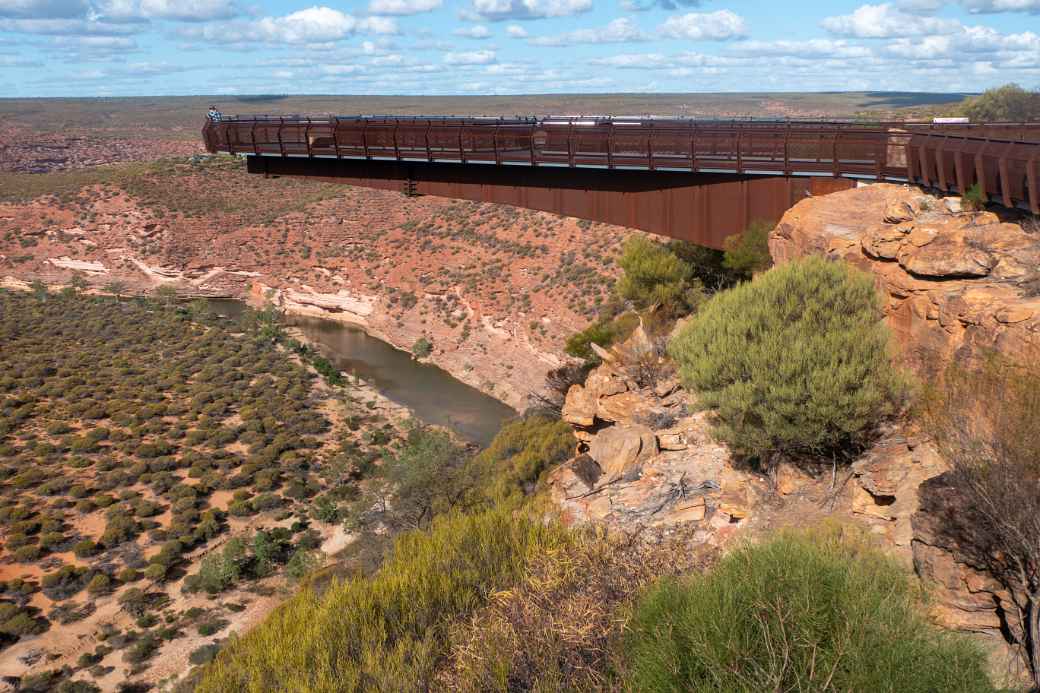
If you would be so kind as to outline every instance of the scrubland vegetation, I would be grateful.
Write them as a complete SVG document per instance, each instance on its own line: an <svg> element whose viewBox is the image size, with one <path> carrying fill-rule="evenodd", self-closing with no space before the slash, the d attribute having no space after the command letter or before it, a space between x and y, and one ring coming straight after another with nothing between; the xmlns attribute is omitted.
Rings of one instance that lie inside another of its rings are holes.
<svg viewBox="0 0 1040 693"><path fill-rule="evenodd" d="M107 650L81 667L98 676L112 670L109 655L117 649L134 672L145 671L165 642L179 638L200 618L177 608L178 596L198 593L215 597L208 618L197 626L203 636L234 606L220 595L280 574L299 580L321 564L319 527L338 520L338 508L363 475L398 439L397 430L342 389L335 394L320 389L308 362L323 365L316 353L284 336L271 312L248 313L239 325L222 325L200 302L181 307L165 300L121 299L79 296L73 288L54 295L39 286L34 294L0 292L0 517L4 525L0 603L0 630L5 644L46 631L88 621ZM130 626L90 621L98 605L115 600ZM334 428L325 412L338 408L354 427ZM332 368L325 380L340 377Z"/></svg>
<svg viewBox="0 0 1040 693"><path fill-rule="evenodd" d="M236 638L207 640L190 656L197 669L178 685L198 691L591 691L614 690L990 691L983 654L972 645L930 624L925 596L903 570L857 534L826 528L778 535L743 545L721 560L682 529L668 536L629 537L561 525L542 495L546 475L575 452L572 430L554 416L555 399L505 426L488 448L475 454L447 433L415 424L402 432L354 403L335 368L282 332L274 312L253 313L232 331L214 323L199 305L83 298L71 290L59 295L1 295L4 375L1 379L5 558L42 568L42 577L5 581L0 626L10 641L88 617L95 601L114 598L133 627L100 626L101 645L73 668L100 676L114 650L138 672L185 631L219 637L241 603L223 598L233 590L284 574L299 590L256 627ZM905 385L890 363L889 341L870 279L841 264L809 259L766 271L761 230L753 227L723 253L636 238L625 244L611 308L572 345L593 362L591 343L610 345L642 323L662 345L676 318L688 318L668 349L686 384L714 419L716 436L766 471L777 456L844 462L871 440L879 424L903 409ZM1035 403L1024 389L1006 401L1021 413L982 430L1003 442L1016 432L1026 441L1009 470L1026 475L1036 436L1025 438ZM342 522L357 538L336 566L323 569L314 527ZM1035 568L1035 556L994 530L984 550ZM342 427L334 427L317 397L316 370L344 405ZM978 492L992 476L967 463L954 466L963 493ZM212 596L212 609L180 611L171 605L174 584L181 594ZM1008 586L1024 595L1022 618L1027 633L1035 582L1016 582L1009 571ZM584 377L589 365L553 372L557 394ZM932 412L957 412L956 390L944 390ZM27 600L40 591L57 605L48 615L34 611ZM72 671L58 671L40 685L58 686ZM965 460L977 460L972 439L962 445Z"/></svg>
<svg viewBox="0 0 1040 693"><path fill-rule="evenodd" d="M262 626L225 647L197 676L201 691L534 690L901 691L992 690L979 649L929 623L924 597L904 570L858 535L827 529L784 534L740 549L715 565L712 553L690 551L695 542L680 532L657 543L558 525L539 494L546 472L572 454L573 439L567 425L540 413L509 423L488 449L469 459L447 436L422 429L411 431L398 453L384 462L385 487L370 489L362 532L378 526L404 529L373 573L310 583ZM770 271L706 299L687 329L710 329L729 302L744 301L749 318L739 326L746 341L727 345L734 359L752 359L734 371L763 368L753 359L772 353L768 366L798 382L811 382L817 370L849 368L836 385L785 393L805 417L789 437L777 434L793 424L754 414L755 425L732 426L734 434L776 453L818 452L853 445L897 405L900 389L888 363L887 336L879 326L878 303L866 278L841 265L809 261ZM626 245L625 276L617 291L641 311L675 300L691 310L684 291L697 285L674 251L637 241ZM810 339L833 339L849 363L823 348L819 363L806 356L826 343L774 354L755 341ZM701 351L675 347L676 358L685 365L711 349L712 338L701 336ZM792 309L770 321L761 312L783 295ZM674 344L691 341L683 329ZM718 387L755 388L755 382ZM720 436L728 424L718 413Z"/></svg>

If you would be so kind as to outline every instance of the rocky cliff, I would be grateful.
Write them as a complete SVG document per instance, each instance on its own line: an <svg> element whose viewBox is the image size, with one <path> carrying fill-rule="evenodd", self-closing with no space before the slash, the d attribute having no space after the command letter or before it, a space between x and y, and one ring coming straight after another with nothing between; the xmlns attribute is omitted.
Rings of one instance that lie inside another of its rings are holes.
<svg viewBox="0 0 1040 693"><path fill-rule="evenodd" d="M847 467L781 465L772 479L737 464L725 446L713 441L705 413L693 413L695 394L681 391L658 347L640 328L627 343L601 354L604 363L568 392L562 416L575 428L576 456L554 472L549 482L553 497L571 522L599 521L630 531L696 523L698 541L721 546L735 537L787 525L802 525L826 519L857 523L879 537L934 590L936 616L947 626L980 634L1001 666L1009 661L1001 630L1007 630L1006 595L988 579L960 562L935 537L932 518L920 508L919 487L949 469L931 442L910 420L890 424L873 446ZM874 185L802 201L786 214L771 235L770 250L779 264L811 253L844 259L874 275L884 299L885 316L898 341L897 356L925 379L955 359L971 359L992 348L1012 355L1040 341L1040 234L1010 214L1003 219L990 212L961 211L959 200L938 198L906 186Z"/></svg>
<svg viewBox="0 0 1040 693"><path fill-rule="evenodd" d="M886 318L901 345L901 354L918 373L930 375L956 358L971 358L988 349L1018 355L1040 339L1040 229L1033 220L1022 219L1016 212L1005 212L1003 219L993 212L962 210L959 198L936 198L908 185L878 184L802 201L785 214L770 238L770 249L777 264L812 253L843 259L873 274L885 299Z"/></svg>

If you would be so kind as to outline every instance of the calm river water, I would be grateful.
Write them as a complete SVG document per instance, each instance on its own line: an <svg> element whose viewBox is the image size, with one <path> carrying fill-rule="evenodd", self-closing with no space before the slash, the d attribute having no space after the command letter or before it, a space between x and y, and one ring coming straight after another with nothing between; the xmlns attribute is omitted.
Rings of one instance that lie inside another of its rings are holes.
<svg viewBox="0 0 1040 693"><path fill-rule="evenodd" d="M488 445L504 421L517 415L516 411L501 402L458 380L437 366L416 361L407 353L369 335L357 327L326 319L295 316L285 316L286 324L297 328L335 365L347 374L356 375L369 382L388 398L409 408L425 423L450 427L467 439L484 446ZM245 304L235 300L215 299L209 303L217 313L234 318L243 312Z"/></svg>

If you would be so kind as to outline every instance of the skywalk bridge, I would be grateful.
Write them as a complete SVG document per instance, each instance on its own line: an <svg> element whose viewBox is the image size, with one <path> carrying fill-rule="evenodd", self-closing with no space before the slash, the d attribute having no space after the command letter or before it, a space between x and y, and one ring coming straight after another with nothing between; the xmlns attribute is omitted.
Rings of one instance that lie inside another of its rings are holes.
<svg viewBox="0 0 1040 693"><path fill-rule="evenodd" d="M529 118L362 116L340 117L240 116L208 122L202 132L208 151L247 155L249 172L268 175L304 176L382 189L512 205L629 227L718 248L727 236L742 231L753 220L775 221L801 198L852 188L860 181L908 182L958 195L976 184L986 200L1040 214L1040 124L991 123L987 124L865 123L834 121L707 121L688 119L600 117Z"/></svg>

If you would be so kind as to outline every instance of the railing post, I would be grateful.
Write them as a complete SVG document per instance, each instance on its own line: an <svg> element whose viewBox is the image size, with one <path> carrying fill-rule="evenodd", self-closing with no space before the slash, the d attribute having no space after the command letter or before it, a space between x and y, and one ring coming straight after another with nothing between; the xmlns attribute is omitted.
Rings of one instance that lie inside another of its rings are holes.
<svg viewBox="0 0 1040 693"><path fill-rule="evenodd" d="M277 131L277 136L279 147L280 155L285 158L286 155L285 148L282 134L282 130L284 123L284 118L279 118L279 125Z"/></svg>
<svg viewBox="0 0 1040 693"><path fill-rule="evenodd" d="M840 177L840 166L838 156L838 142L840 135L840 131L835 131L832 146L832 173L833 177Z"/></svg>
<svg viewBox="0 0 1040 693"><path fill-rule="evenodd" d="M311 141L310 136L311 124L311 120L308 116L307 120L307 124L305 127L305 139L308 157L311 158L313 157L313 153Z"/></svg>
<svg viewBox="0 0 1040 693"><path fill-rule="evenodd" d="M735 141L736 145L736 173L740 174L743 173L743 164L741 147L742 143L742 128L734 122L736 129Z"/></svg>
<svg viewBox="0 0 1040 693"><path fill-rule="evenodd" d="M1040 180L1038 180L1037 163L1037 154L1033 154L1027 162L1026 169L1026 177L1028 201L1031 212L1036 215L1040 215Z"/></svg>
<svg viewBox="0 0 1040 693"><path fill-rule="evenodd" d="M464 126L459 124L458 129L458 139L459 155L459 159L461 163L466 163L465 155L463 145L463 136Z"/></svg>
<svg viewBox="0 0 1040 693"><path fill-rule="evenodd" d="M988 201L988 197L983 154L989 145L989 141L987 137L974 157L976 180L979 186L981 196L983 201Z"/></svg>
<svg viewBox="0 0 1040 693"><path fill-rule="evenodd" d="M394 155L395 160L400 160L400 153L398 141L398 129L399 121L395 117L394 122L394 126L392 132Z"/></svg>
<svg viewBox="0 0 1040 693"><path fill-rule="evenodd" d="M649 123L647 135L647 161L649 170L655 170L655 165L653 147L653 136L654 132L653 127L653 123L651 120Z"/></svg>
<svg viewBox="0 0 1040 693"><path fill-rule="evenodd" d="M874 145L875 169L875 179L880 182L884 180L884 175L882 165L882 154L881 156L882 147L880 138L874 138Z"/></svg>
<svg viewBox="0 0 1040 693"><path fill-rule="evenodd" d="M430 145L429 134L432 128L432 120L428 119L427 122L427 127L424 133L424 141L426 152L426 158L428 162L433 162L432 150Z"/></svg>
<svg viewBox="0 0 1040 693"><path fill-rule="evenodd" d="M691 172L696 172L697 168L696 157L696 123L692 121L690 123L690 164Z"/></svg>
<svg viewBox="0 0 1040 693"><path fill-rule="evenodd" d="M531 164L532 168L537 166L535 142L534 136L539 123L536 119L529 132L529 143Z"/></svg>
<svg viewBox="0 0 1040 693"><path fill-rule="evenodd" d="M574 156L573 137L574 129L573 120L569 120L569 124L567 138L568 165L574 168Z"/></svg>
<svg viewBox="0 0 1040 693"><path fill-rule="evenodd" d="M367 139L367 119L360 119L361 127L361 134L363 150L363 153L366 160L371 160Z"/></svg>
<svg viewBox="0 0 1040 693"><path fill-rule="evenodd" d="M1008 152L1015 145L1009 142L1004 149L998 160L998 169L1000 174L1001 192L1005 206L1009 208L1013 207L1010 185L1010 178L1007 157Z"/></svg>
<svg viewBox="0 0 1040 693"><path fill-rule="evenodd" d="M784 174L789 177L792 173L790 163L790 153L789 149L790 141L790 123L789 119L786 123L785 129L783 146L784 166Z"/></svg>
<svg viewBox="0 0 1040 693"><path fill-rule="evenodd" d="M948 139L948 136L944 134L935 149L935 156L939 187L944 191L948 191L949 187L946 178L944 153L944 149Z"/></svg>

